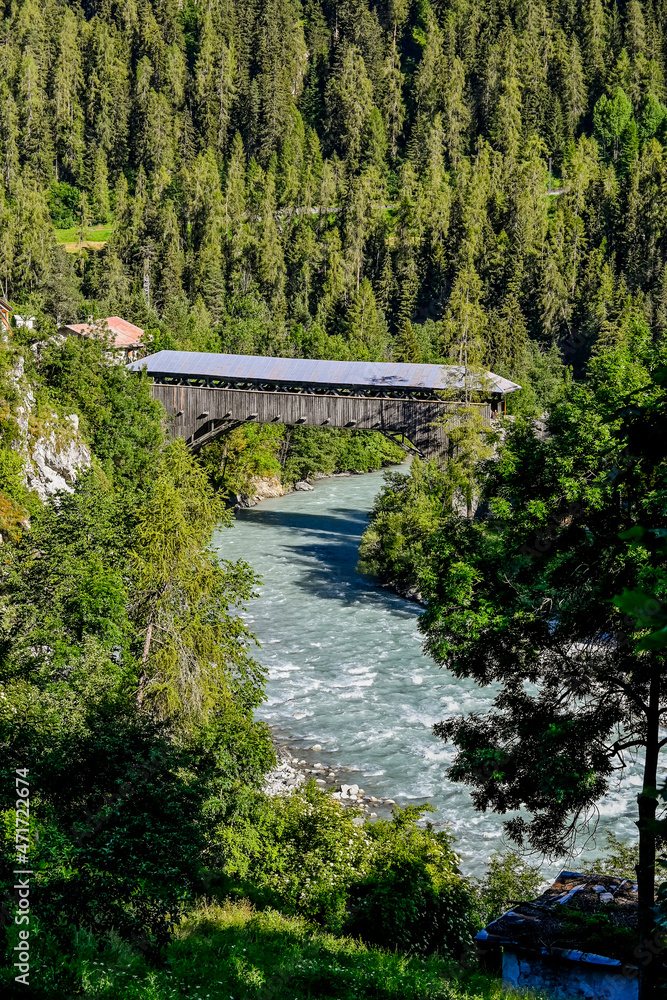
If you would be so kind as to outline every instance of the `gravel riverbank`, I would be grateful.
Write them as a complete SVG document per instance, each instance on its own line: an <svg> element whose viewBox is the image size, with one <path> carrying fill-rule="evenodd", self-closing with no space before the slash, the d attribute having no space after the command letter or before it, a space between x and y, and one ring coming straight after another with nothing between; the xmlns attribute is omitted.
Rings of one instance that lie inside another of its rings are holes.
<svg viewBox="0 0 667 1000"><path fill-rule="evenodd" d="M277 744L275 748L278 767L266 775L264 790L267 795L287 795L311 778L323 791L327 791L344 807L356 807L367 813L371 818L388 815L395 804L394 800L366 794L365 790L354 779L354 769L347 767L334 767L326 765L318 760L311 761L302 756L303 751L296 755L287 745ZM322 747L315 743L308 753L309 757L322 751Z"/></svg>

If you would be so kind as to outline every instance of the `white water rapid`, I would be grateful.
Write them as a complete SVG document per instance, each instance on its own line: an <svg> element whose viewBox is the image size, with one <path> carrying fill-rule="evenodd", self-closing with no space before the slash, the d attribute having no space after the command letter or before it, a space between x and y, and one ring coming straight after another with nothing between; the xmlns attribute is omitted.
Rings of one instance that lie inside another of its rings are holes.
<svg viewBox="0 0 667 1000"><path fill-rule="evenodd" d="M309 759L339 768L345 764L359 772L348 780L360 783L367 794L394 799L400 805L429 801L437 809L430 818L436 826L451 825L465 871L480 874L490 854L504 846L500 816L475 812L466 786L449 782L445 773L454 751L432 735L431 725L449 715L486 710L493 694L438 667L422 653L422 638L417 629L419 606L371 584L355 572L359 540L367 524L367 514L384 479L381 472L365 475L318 480L314 492L296 493L237 512L235 527L217 533L216 542L225 558L245 558L264 579L260 597L249 606L247 620L263 646L256 656L269 670L268 698L258 713L290 747L301 750ZM635 839L635 797L641 785L638 768L630 767L601 804L596 849L592 843L577 864L604 848L604 830L613 830L621 840ZM304 753L316 743L322 751Z"/></svg>

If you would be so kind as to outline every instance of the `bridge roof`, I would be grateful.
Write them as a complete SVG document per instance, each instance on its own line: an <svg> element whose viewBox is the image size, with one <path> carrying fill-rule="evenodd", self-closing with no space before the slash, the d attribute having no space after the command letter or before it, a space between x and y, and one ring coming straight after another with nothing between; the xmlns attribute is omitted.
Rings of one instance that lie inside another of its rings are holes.
<svg viewBox="0 0 667 1000"><path fill-rule="evenodd" d="M162 351L134 362L127 367L133 370L147 369L149 375L173 377L218 379L233 382L277 383L283 385L321 385L365 389L371 388L397 390L451 390L464 388L465 368L457 366L376 362L313 360L194 352ZM490 393L505 394L516 391L522 387L489 371L486 376Z"/></svg>

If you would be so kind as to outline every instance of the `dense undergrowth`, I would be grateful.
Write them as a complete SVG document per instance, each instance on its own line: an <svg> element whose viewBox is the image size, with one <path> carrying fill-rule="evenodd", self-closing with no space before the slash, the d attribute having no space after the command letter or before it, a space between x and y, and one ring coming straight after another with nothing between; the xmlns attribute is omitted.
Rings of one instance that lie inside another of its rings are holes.
<svg viewBox="0 0 667 1000"><path fill-rule="evenodd" d="M44 997L68 995L61 992L51 993L51 985L69 975L74 995L106 1000L120 996L133 1000L293 1000L297 998L330 998L337 1000L498 1000L508 995L496 978L436 956L419 956L367 946L357 940L316 929L302 917L286 916L272 909L257 912L246 902L202 905L191 912L179 927L164 956L164 966L153 969L142 956L117 940L101 944L84 931L78 935L74 952L67 959L54 948L40 961L39 974L44 986Z"/></svg>

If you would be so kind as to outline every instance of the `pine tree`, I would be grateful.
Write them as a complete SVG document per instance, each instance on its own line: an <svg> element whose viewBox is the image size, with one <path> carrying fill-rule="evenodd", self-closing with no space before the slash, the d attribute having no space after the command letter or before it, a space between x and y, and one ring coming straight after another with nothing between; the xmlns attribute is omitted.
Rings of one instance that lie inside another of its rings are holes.
<svg viewBox="0 0 667 1000"><path fill-rule="evenodd" d="M302 172L303 168L305 139L305 130L302 117L296 107L290 106L286 116L286 121L278 161L277 186L279 193L279 204L283 207L298 208Z"/></svg>
<svg viewBox="0 0 667 1000"><path fill-rule="evenodd" d="M605 52L608 41L608 18L602 0L588 0L583 5L582 13L584 22L584 36L585 40L584 55L584 64L588 77L588 84L599 93L601 88L601 83L605 75Z"/></svg>
<svg viewBox="0 0 667 1000"><path fill-rule="evenodd" d="M416 75L414 84L417 109L426 120L430 120L441 109L442 95L441 68L444 62L443 41L443 34L431 10L428 15L422 55Z"/></svg>
<svg viewBox="0 0 667 1000"><path fill-rule="evenodd" d="M261 208L261 217L259 235L257 246L257 272L266 294L276 309L282 309L284 298L284 256L276 219L276 197L275 164L273 161L266 173Z"/></svg>
<svg viewBox="0 0 667 1000"><path fill-rule="evenodd" d="M389 151L392 161L396 159L405 116L405 105L402 94L404 78L400 65L400 54L397 48L396 39L396 21L390 51L385 60L382 86L380 97L380 105L383 112L388 142Z"/></svg>
<svg viewBox="0 0 667 1000"><path fill-rule="evenodd" d="M364 267L364 250L372 219L372 195L373 181L372 172L368 170L352 178L344 206L344 237L349 273L349 284L359 289Z"/></svg>
<svg viewBox="0 0 667 1000"><path fill-rule="evenodd" d="M302 89L307 65L307 53L302 21L294 0L268 0L260 8L256 29L258 65L257 85L261 111L260 138L259 150L261 160L264 164L278 148L285 127L292 102L298 98Z"/></svg>
<svg viewBox="0 0 667 1000"><path fill-rule="evenodd" d="M516 41L512 30L504 31L502 69L499 91L490 131L491 137L497 148L503 153L506 172L511 173L519 155L522 129L521 108L521 87L518 73Z"/></svg>
<svg viewBox="0 0 667 1000"><path fill-rule="evenodd" d="M347 315L347 335L354 358L360 360L386 360L388 351L388 339L386 327L378 312L375 298L370 281L365 277L353 295Z"/></svg>
<svg viewBox="0 0 667 1000"><path fill-rule="evenodd" d="M407 363L421 363L423 358L420 344L417 338L412 324L409 320L405 320L402 324L393 346L393 356L396 361Z"/></svg>
<svg viewBox="0 0 667 1000"><path fill-rule="evenodd" d="M345 278L344 259L339 231L335 226L324 234L323 241L322 267L323 271L322 282L322 292L319 300L317 314L317 321L322 327L326 327L333 316L340 303L345 291Z"/></svg>
<svg viewBox="0 0 667 1000"><path fill-rule="evenodd" d="M52 140L47 111L47 96L44 90L44 80L40 70L38 56L28 47L20 60L18 74L18 116L20 128L22 156L30 164L34 174L43 182L50 178L53 159Z"/></svg>
<svg viewBox="0 0 667 1000"><path fill-rule="evenodd" d="M373 106L373 91L361 53L353 46L347 46L327 88L327 105L332 146L346 159L352 171L356 171L360 165L364 138Z"/></svg>
<svg viewBox="0 0 667 1000"><path fill-rule="evenodd" d="M0 79L0 135L1 173L2 179L9 193L13 193L19 178L19 167L17 111L14 99L5 80Z"/></svg>
<svg viewBox="0 0 667 1000"><path fill-rule="evenodd" d="M195 68L195 78L196 108L200 126L208 144L222 157L227 149L232 107L236 92L237 65L233 39L226 38L220 31L219 22L213 17L210 7L205 11L200 36L200 45Z"/></svg>
<svg viewBox="0 0 667 1000"><path fill-rule="evenodd" d="M466 147L471 120L471 115L467 100L466 89L465 69L461 60L454 54L448 65L443 95L443 115L442 122L444 134L444 142L451 165L455 171Z"/></svg>
<svg viewBox="0 0 667 1000"><path fill-rule="evenodd" d="M420 276L417 257L418 248L409 242L405 241L399 246L398 259L398 306L396 316L397 322L401 327L412 318L418 298L420 286Z"/></svg>
<svg viewBox="0 0 667 1000"><path fill-rule="evenodd" d="M93 219L98 222L108 222L110 218L110 205L106 157L102 150L98 149L95 153L93 162L92 181L90 188L91 208L91 214Z"/></svg>
<svg viewBox="0 0 667 1000"><path fill-rule="evenodd" d="M385 249L382 268L378 288L377 301L379 306L382 310L386 317L390 318L392 313L392 308L396 287L392 264L392 255L390 250L385 241Z"/></svg>
<svg viewBox="0 0 667 1000"><path fill-rule="evenodd" d="M84 84L80 30L80 22L72 10L64 8L57 40L57 52L53 74L53 109L55 136L56 180L62 170L71 178L80 180L83 167L84 141L84 118L81 96Z"/></svg>
<svg viewBox="0 0 667 1000"><path fill-rule="evenodd" d="M485 333L487 326L487 320L482 301L482 284L472 262L471 247L465 247L442 322L442 355L468 371L480 366L485 353Z"/></svg>

